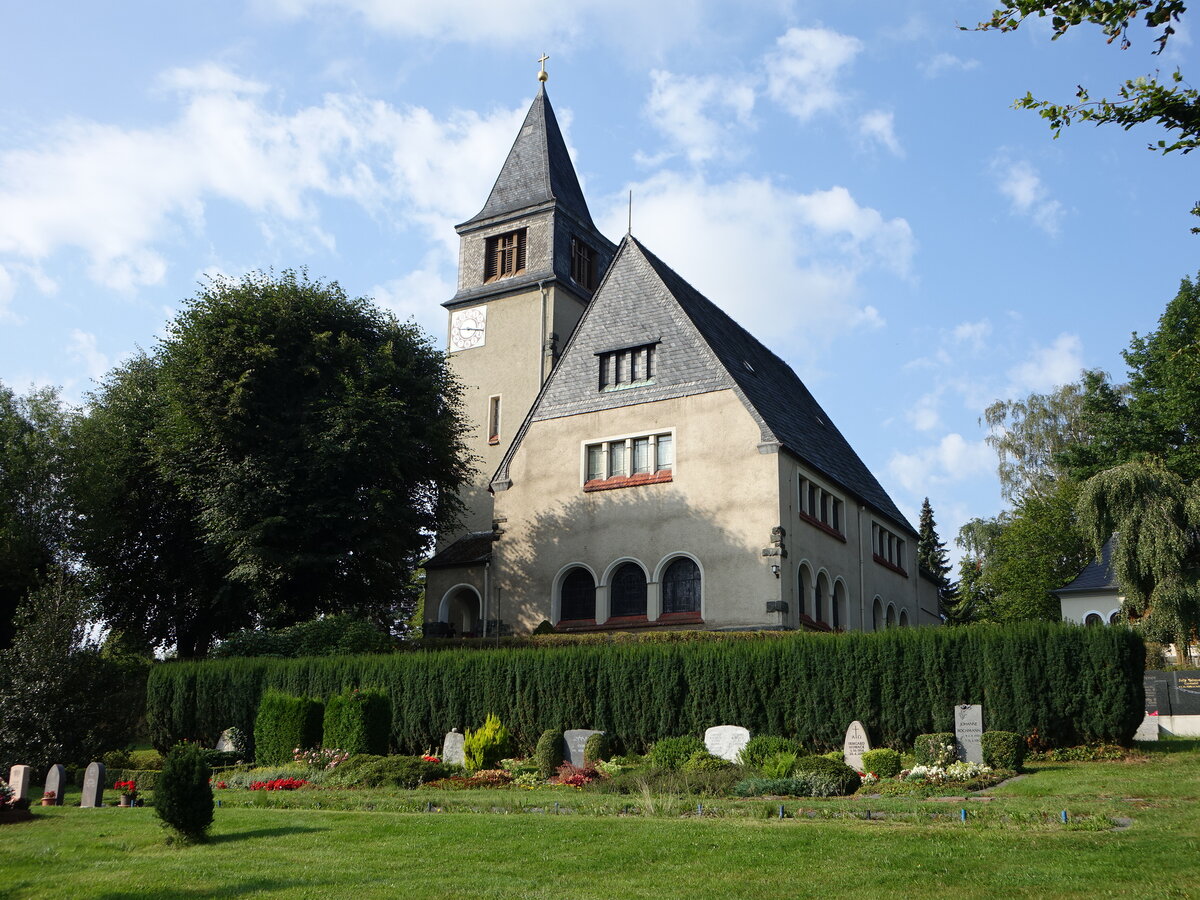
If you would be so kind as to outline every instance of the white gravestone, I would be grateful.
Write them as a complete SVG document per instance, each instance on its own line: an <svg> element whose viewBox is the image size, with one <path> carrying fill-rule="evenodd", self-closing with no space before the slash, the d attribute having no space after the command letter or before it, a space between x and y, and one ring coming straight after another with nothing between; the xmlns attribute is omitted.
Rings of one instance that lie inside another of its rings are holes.
<svg viewBox="0 0 1200 900"><path fill-rule="evenodd" d="M442 762L449 765L462 765L466 762L464 748L465 736L455 728L444 736L442 754Z"/></svg>
<svg viewBox="0 0 1200 900"><path fill-rule="evenodd" d="M100 762L93 762L86 768L82 797L80 806L84 808L93 808L103 806L103 795L105 786L106 772L104 764Z"/></svg>
<svg viewBox="0 0 1200 900"><path fill-rule="evenodd" d="M1140 741L1159 741L1158 715L1147 714L1136 730L1133 740Z"/></svg>
<svg viewBox="0 0 1200 900"><path fill-rule="evenodd" d="M31 767L27 765L13 765L10 770L8 781L9 785L13 790L13 801L27 800L31 775Z"/></svg>
<svg viewBox="0 0 1200 900"><path fill-rule="evenodd" d="M843 748L843 756L845 764L859 772L865 772L862 759L863 754L872 749L867 732L862 723L856 720L851 723L846 732Z"/></svg>
<svg viewBox="0 0 1200 900"><path fill-rule="evenodd" d="M220 752L238 752L239 748L235 744L230 735L231 728L223 731L217 741L215 749Z"/></svg>
<svg viewBox="0 0 1200 900"><path fill-rule="evenodd" d="M957 757L961 760L979 764L983 763L982 743L983 723L982 705L963 704L956 707L954 718Z"/></svg>
<svg viewBox="0 0 1200 900"><path fill-rule="evenodd" d="M704 736L704 743L709 753L732 762L737 762L742 750L750 739L750 731L743 727L727 725L710 727L706 730Z"/></svg>
<svg viewBox="0 0 1200 900"><path fill-rule="evenodd" d="M585 755L586 743L592 735L604 733L600 731L585 729L572 729L564 732L564 760L577 768L583 768L586 764Z"/></svg>
<svg viewBox="0 0 1200 900"><path fill-rule="evenodd" d="M54 805L63 806L63 796L66 784L65 769L61 764L56 764L50 768L46 776L44 788L45 792L54 792Z"/></svg>

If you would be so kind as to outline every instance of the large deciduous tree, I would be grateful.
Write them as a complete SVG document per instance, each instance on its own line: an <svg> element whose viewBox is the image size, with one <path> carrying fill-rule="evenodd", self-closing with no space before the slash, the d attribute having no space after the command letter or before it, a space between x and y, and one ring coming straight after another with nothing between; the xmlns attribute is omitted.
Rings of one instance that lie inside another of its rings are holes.
<svg viewBox="0 0 1200 900"><path fill-rule="evenodd" d="M1161 80L1158 72L1124 80L1114 98L1093 99L1087 87L1077 86L1076 102L1060 104L1034 98L1030 92L1016 101L1017 107L1035 110L1048 121L1057 138L1063 128L1075 123L1114 124L1126 130L1142 124L1157 123L1168 135L1148 145L1153 151L1189 153L1200 144L1200 92L1188 85L1178 68ZM1014 31L1029 17L1050 17L1055 40L1072 28L1085 23L1100 26L1109 43L1117 42L1123 51L1132 45L1128 28L1140 18L1153 33L1154 53L1160 55L1176 32L1176 26L1187 9L1183 0L1005 0L991 18L978 24L978 30ZM1191 212L1200 215L1200 203Z"/></svg>
<svg viewBox="0 0 1200 900"><path fill-rule="evenodd" d="M458 391L442 356L418 331L363 299L350 299L338 285L287 272L211 281L187 304L156 351L115 372L97 395L84 444L96 473L111 473L109 484L91 477L86 555L99 580L104 614L122 629L141 632L159 644L177 644L182 655L203 655L212 639L249 624L288 625L320 613L350 611L392 618L408 595L413 572L433 533L451 526L459 510L457 491L469 473Z"/></svg>

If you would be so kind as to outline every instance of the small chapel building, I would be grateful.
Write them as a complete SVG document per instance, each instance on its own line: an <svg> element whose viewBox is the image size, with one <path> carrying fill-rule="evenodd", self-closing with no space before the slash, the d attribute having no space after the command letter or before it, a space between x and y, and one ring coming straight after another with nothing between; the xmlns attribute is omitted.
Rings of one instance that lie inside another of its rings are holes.
<svg viewBox="0 0 1200 900"><path fill-rule="evenodd" d="M529 632L547 619L560 631L624 630L636 628L865 630L940 623L936 584L916 563L917 533L791 368L630 234L616 245L599 232L591 217L543 83L481 212L456 228L461 240L457 293L448 301L450 365L463 386L479 475L462 496L467 511L461 533L439 536L437 552L426 563L425 634L450 637Z"/></svg>

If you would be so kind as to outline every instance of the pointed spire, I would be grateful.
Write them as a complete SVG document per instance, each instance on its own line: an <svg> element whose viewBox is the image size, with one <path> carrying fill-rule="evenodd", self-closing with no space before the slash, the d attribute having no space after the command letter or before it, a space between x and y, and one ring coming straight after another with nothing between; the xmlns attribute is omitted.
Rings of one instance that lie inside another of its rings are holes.
<svg viewBox="0 0 1200 900"><path fill-rule="evenodd" d="M490 218L553 202L588 226L595 228L543 83L540 87L483 209L459 228L465 227Z"/></svg>

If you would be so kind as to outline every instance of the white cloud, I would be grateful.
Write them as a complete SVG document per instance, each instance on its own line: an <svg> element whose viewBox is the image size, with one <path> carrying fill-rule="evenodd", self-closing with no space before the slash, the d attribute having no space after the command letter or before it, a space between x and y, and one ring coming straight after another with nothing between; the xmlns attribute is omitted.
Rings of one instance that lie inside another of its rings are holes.
<svg viewBox="0 0 1200 900"><path fill-rule="evenodd" d="M833 111L843 102L843 95L836 81L841 70L850 64L863 48L862 42L855 37L820 28L808 29L793 28L777 39L775 49L767 54L764 61L767 71L767 90L770 97L802 121L808 120L818 113Z"/></svg>
<svg viewBox="0 0 1200 900"><path fill-rule="evenodd" d="M860 135L869 142L880 144L896 156L903 156L904 152L894 132L894 113L881 110L873 110L861 116L858 123Z"/></svg>
<svg viewBox="0 0 1200 900"><path fill-rule="evenodd" d="M716 157L734 157L742 153L745 133L750 128L755 96L753 88L748 85L731 85L728 78L717 76L696 77L677 75L661 70L655 70L651 72L652 90L644 111L652 124L682 150L692 163L700 163Z"/></svg>
<svg viewBox="0 0 1200 900"><path fill-rule="evenodd" d="M1083 367L1083 351L1081 339L1076 334L1062 333L1047 347L1035 347L1025 360L1014 366L1007 372L1010 380L1009 396L1032 392L1046 392L1058 386L1072 382L1078 378Z"/></svg>
<svg viewBox="0 0 1200 900"><path fill-rule="evenodd" d="M992 169L997 179L998 190L1009 199L1011 211L1015 214L1030 218L1042 230L1050 236L1057 235L1064 210L1060 202L1051 198L1047 189L1036 170L1026 161L1013 161L1001 154L992 161Z"/></svg>
<svg viewBox="0 0 1200 900"><path fill-rule="evenodd" d="M928 78L933 78L947 71L969 71L977 68L980 64L979 60L972 58L962 58L946 52L939 52L917 68Z"/></svg>
<svg viewBox="0 0 1200 900"><path fill-rule="evenodd" d="M919 431L931 431L941 425L941 418L939 410L942 390L940 389L924 395L906 411L906 416L913 428Z"/></svg>
<svg viewBox="0 0 1200 900"><path fill-rule="evenodd" d="M700 176L664 172L634 186L634 234L698 289L773 348L786 343L804 359L827 348L830 337L858 328L882 326L883 318L876 307L858 305L858 278L868 270L883 269L905 276L916 246L908 223L902 218L887 219L876 210L860 205L842 186L809 194L792 193L767 179L744 178L712 184ZM599 220L612 234L624 231L626 210L623 196L612 200Z"/></svg>
<svg viewBox="0 0 1200 900"><path fill-rule="evenodd" d="M982 349L986 340L992 334L992 325L988 319L984 319L974 322L962 322L953 329L952 335L955 342L968 344L974 350Z"/></svg>
<svg viewBox="0 0 1200 900"><path fill-rule="evenodd" d="M922 448L912 453L895 452L888 463L889 472L905 489L916 494L927 493L932 486L958 482L986 473L995 465L992 451L983 441L973 442L965 440L959 433L948 433L936 444Z"/></svg>
<svg viewBox="0 0 1200 900"><path fill-rule="evenodd" d="M401 277L373 287L370 293L378 305L393 312L402 321L413 320L444 349L446 314L441 304L455 293L455 283L443 274L447 269L446 261L437 259L438 254L431 254L426 257L421 267Z"/></svg>
<svg viewBox="0 0 1200 900"><path fill-rule="evenodd" d="M89 377L98 381L109 371L110 365L108 356L98 350L96 335L79 329L72 329L70 336L70 340L65 349L70 357L78 362L82 363Z"/></svg>
<svg viewBox="0 0 1200 900"><path fill-rule="evenodd" d="M9 276L24 266L37 284L37 263L67 248L84 253L92 279L118 290L162 282L167 267L161 250L183 232L203 230L205 205L216 200L237 204L257 218L263 231L285 240L331 247L333 239L318 224L315 200L324 197L344 198L377 213L430 229L452 247L457 243L451 225L475 212L496 174L524 110L498 111L486 117L464 111L440 120L420 107L398 108L353 94L328 94L321 104L282 114L267 107L257 85L208 63L193 70L171 70L161 82L183 92L178 118L156 128L129 129L79 119L60 124L36 146L0 153L0 262L7 263Z"/></svg>
<svg viewBox="0 0 1200 900"><path fill-rule="evenodd" d="M5 266L0 265L0 321L10 320L15 318L9 308L15 293L15 285L14 280Z"/></svg>

